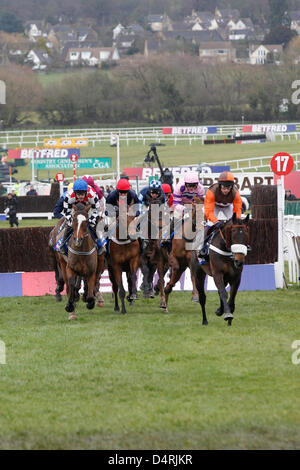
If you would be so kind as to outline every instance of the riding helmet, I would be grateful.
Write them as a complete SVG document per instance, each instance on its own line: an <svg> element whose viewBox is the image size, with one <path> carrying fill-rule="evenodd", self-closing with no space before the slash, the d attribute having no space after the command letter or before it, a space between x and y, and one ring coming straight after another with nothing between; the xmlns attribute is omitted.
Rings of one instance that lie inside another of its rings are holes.
<svg viewBox="0 0 300 470"><path fill-rule="evenodd" d="M79 191L86 191L88 190L88 186L87 182L81 179L78 179L74 182L73 187L74 192Z"/></svg>
<svg viewBox="0 0 300 470"><path fill-rule="evenodd" d="M234 175L229 171L225 171L221 173L218 179L218 181L219 185L228 186L233 186L234 184Z"/></svg>
<svg viewBox="0 0 300 470"><path fill-rule="evenodd" d="M161 189L161 182L158 180L152 180L150 183L149 187L151 188L149 189L157 189L155 190Z"/></svg>
<svg viewBox="0 0 300 470"><path fill-rule="evenodd" d="M127 191L130 190L130 184L128 180L124 178L122 178L117 182L116 189L123 191Z"/></svg>
<svg viewBox="0 0 300 470"><path fill-rule="evenodd" d="M199 182L199 178L197 172L193 171L189 171L191 172L186 173L184 177L184 183L191 184L198 184Z"/></svg>

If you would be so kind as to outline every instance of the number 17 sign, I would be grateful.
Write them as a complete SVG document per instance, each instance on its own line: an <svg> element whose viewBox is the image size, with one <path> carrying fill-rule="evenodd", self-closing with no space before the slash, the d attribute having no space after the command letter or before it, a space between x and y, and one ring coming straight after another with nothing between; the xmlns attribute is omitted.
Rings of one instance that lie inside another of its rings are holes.
<svg viewBox="0 0 300 470"><path fill-rule="evenodd" d="M283 152L279 152L272 157L270 164L272 170L276 175L283 176L288 175L293 169L294 164L293 157L287 153Z"/></svg>

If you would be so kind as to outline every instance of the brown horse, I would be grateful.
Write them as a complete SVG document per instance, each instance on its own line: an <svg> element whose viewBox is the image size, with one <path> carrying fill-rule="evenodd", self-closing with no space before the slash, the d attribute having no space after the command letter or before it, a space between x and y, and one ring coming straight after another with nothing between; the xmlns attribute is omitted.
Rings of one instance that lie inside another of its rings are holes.
<svg viewBox="0 0 300 470"><path fill-rule="evenodd" d="M195 277L199 296L199 300L202 310L202 325L208 325L205 308L206 298L204 287L205 278L207 274L212 276L217 287L220 299L220 306L215 313L219 316L224 314L224 320L228 321L228 325L231 325L235 308L235 298L240 284L243 267L247 253L249 238L248 221L249 215L243 220L238 220L234 214L232 219L226 222L224 226L215 232L209 247L209 262L203 265L199 265L197 254L193 252L192 261L192 270ZM227 297L226 285L230 283L230 298L227 302Z"/></svg>
<svg viewBox="0 0 300 470"><path fill-rule="evenodd" d="M182 234L181 238L174 237L172 241L172 246L169 258L169 263L172 269L171 278L165 289L165 293L166 305L165 312L168 312L168 299L171 292L176 283L178 282L183 272L188 268L190 268L192 282L194 286L194 280L191 265L191 261L192 251L195 250L202 241L203 237L203 229L202 225L203 217L203 206L198 199L191 204L192 208L190 208L190 217L182 221ZM193 299L195 294L193 287Z"/></svg>
<svg viewBox="0 0 300 470"><path fill-rule="evenodd" d="M160 294L160 308L166 308L164 288L164 277L169 267L168 251L167 248L161 246L162 232L166 221L169 222L170 218L170 214L164 208L162 212L156 203L150 203L148 213L147 211L148 234L148 238L145 242L143 252L141 256L140 265L143 276L143 294L144 298L154 298L153 285L153 278L156 271L158 272L157 294ZM154 220L152 222L152 215ZM159 209L156 212L155 209Z"/></svg>
<svg viewBox="0 0 300 470"><path fill-rule="evenodd" d="M128 287L128 294L127 299L132 306L133 300L137 300L137 289L136 285L137 275L140 259L140 245L136 237L130 239L129 232L129 226L135 218L134 214L130 215L130 205L129 207L129 212L124 214L122 211L118 214L115 235L110 237L108 263L108 269L109 275L112 285L115 301L114 311L119 311L118 298L118 293L120 298L122 307L121 313L126 314L125 301L125 291L122 279L122 273L126 272ZM124 228L127 235L123 235Z"/></svg>
<svg viewBox="0 0 300 470"><path fill-rule="evenodd" d="M58 257L67 291L68 301L65 308L69 315L69 320L76 319L75 310L75 288L76 280L78 276L86 282L87 289L84 300L86 301L88 309L93 309L95 305L95 295L100 303L102 299L99 288L100 277L104 269L105 258L105 254L98 256L97 252L97 248L88 228L88 213L90 206L79 205L73 205L74 212L73 219L73 233L71 236L68 247L68 258L58 252Z"/></svg>

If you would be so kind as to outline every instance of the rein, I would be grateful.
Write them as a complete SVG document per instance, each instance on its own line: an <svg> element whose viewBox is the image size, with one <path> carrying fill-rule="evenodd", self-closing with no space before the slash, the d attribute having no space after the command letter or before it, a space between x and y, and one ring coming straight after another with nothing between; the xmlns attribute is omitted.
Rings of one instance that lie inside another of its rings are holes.
<svg viewBox="0 0 300 470"><path fill-rule="evenodd" d="M71 253L78 255L88 256L92 254L96 249L95 245L89 252L80 252L75 250L69 246L68 249Z"/></svg>

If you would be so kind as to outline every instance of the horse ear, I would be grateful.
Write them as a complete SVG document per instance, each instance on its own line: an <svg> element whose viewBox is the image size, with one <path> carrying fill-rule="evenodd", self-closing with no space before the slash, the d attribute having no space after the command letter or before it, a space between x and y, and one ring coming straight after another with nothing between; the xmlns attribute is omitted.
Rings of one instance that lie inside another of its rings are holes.
<svg viewBox="0 0 300 470"><path fill-rule="evenodd" d="M244 219L244 223L247 224L248 224L249 220L250 214L247 214L246 218Z"/></svg>

